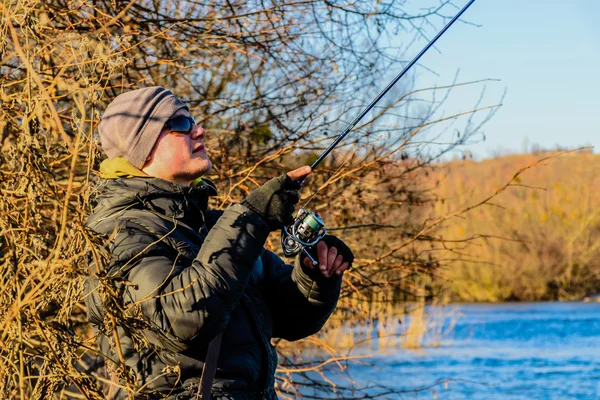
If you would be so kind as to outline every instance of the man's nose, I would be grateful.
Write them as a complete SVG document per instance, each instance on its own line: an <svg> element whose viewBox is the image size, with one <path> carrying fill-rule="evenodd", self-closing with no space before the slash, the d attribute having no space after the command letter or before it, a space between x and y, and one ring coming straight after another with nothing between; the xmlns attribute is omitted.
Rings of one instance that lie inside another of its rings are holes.
<svg viewBox="0 0 600 400"><path fill-rule="evenodd" d="M196 124L193 124L192 129L190 134L191 134L192 139L198 139L204 137L206 133L204 129L205 128L203 128Z"/></svg>

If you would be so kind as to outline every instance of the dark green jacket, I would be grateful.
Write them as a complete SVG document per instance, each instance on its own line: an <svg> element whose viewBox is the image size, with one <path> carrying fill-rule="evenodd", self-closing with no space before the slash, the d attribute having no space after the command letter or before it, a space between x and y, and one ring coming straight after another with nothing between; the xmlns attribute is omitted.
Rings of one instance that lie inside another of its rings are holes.
<svg viewBox="0 0 600 400"><path fill-rule="evenodd" d="M317 332L335 308L342 278L325 279L302 267L297 259L294 267L285 264L278 256L262 248L270 231L262 217L237 203L223 212L207 210L208 197L217 193L211 184L202 181L197 187L179 185L153 177L122 178L101 180L97 204L86 224L93 230L110 236L111 258L108 270L98 272L114 279L119 297L117 304L141 313L144 323L128 332L117 321L117 330L125 363L134 371L138 386L144 387L135 398L191 398L195 395L209 341L224 329L222 346L213 390L215 399L276 399L273 380L278 359L270 341L274 336L294 341ZM86 300L89 318L98 336L100 350L118 364L119 354L110 346L108 336L113 334L104 330L104 308L98 292L98 279L90 279ZM148 344L136 350L135 334L141 334ZM126 390L120 389L112 397L127 398Z"/></svg>

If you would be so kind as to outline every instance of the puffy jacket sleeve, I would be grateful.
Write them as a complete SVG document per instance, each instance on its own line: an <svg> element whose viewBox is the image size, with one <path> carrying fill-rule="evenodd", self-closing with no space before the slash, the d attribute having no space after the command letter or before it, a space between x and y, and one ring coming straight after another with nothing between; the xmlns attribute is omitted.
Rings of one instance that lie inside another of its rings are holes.
<svg viewBox="0 0 600 400"><path fill-rule="evenodd" d="M126 278L129 282L125 295L125 303L137 307L154 330L185 344L198 337L209 339L223 329L228 322L230 312L237 304L246 286L255 261L260 254L269 231L261 217L241 205L237 204L227 209L210 230L196 257L190 265L182 265L174 252L161 251L161 246L155 242L145 244L146 249L144 254L136 259L131 253L128 257L133 265L128 268ZM115 248L121 249L118 253L122 256L129 246L140 249L140 236L123 230L115 239Z"/></svg>
<svg viewBox="0 0 600 400"><path fill-rule="evenodd" d="M262 255L265 272L266 295L272 311L274 327L273 336L292 341L312 335L320 330L336 307L341 287L342 277L336 276L329 278L324 277L318 272L309 269L300 264L300 256L296 257L294 266L285 264L281 258L266 249Z"/></svg>

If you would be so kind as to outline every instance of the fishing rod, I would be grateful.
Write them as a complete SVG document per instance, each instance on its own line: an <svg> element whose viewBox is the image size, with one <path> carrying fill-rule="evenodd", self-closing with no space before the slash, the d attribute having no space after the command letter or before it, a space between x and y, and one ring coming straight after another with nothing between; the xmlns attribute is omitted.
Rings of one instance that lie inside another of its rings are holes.
<svg viewBox="0 0 600 400"><path fill-rule="evenodd" d="M284 253L287 257L297 254L302 251L307 255L315 266L317 263L306 249L313 246L324 237L326 233L325 224L319 215L301 208L294 220L289 226L283 228L281 238L282 246ZM335 140L310 166L313 171L322 161L346 136L362 119L385 95L406 73L435 43L464 12L473 4L475 0L470 0L418 54L403 69L377 96L342 132ZM303 177L297 181L300 183L306 178Z"/></svg>
<svg viewBox="0 0 600 400"><path fill-rule="evenodd" d="M313 163L310 168L314 170L321 162L345 137L362 119L383 97L406 73L421 57L426 52L432 47L435 43L458 18L473 4L475 0L470 0L423 49L413 59L410 63L406 65L402 71L390 82L386 88L382 90L376 98L352 121L336 139ZM298 182L302 182L303 178Z"/></svg>

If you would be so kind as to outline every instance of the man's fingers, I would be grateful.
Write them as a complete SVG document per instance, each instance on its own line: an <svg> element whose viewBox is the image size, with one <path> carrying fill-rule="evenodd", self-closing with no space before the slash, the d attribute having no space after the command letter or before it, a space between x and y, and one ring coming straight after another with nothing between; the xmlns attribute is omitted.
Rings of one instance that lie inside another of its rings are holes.
<svg viewBox="0 0 600 400"><path fill-rule="evenodd" d="M343 256L340 254L338 254L331 268L330 269L331 273L330 273L332 276L341 265L343 261Z"/></svg>
<svg viewBox="0 0 600 400"><path fill-rule="evenodd" d="M335 271L335 269L333 269L337 255L338 255L338 251L336 247L331 247L328 249L327 264L328 267L327 272L327 276L331 276Z"/></svg>
<svg viewBox="0 0 600 400"><path fill-rule="evenodd" d="M328 248L325 242L320 240L317 244L317 250L319 267L324 276L328 271Z"/></svg>
<svg viewBox="0 0 600 400"><path fill-rule="evenodd" d="M293 181L297 181L302 178L306 177L308 175L312 172L312 170L310 166L304 166L287 173L288 177Z"/></svg>
<svg viewBox="0 0 600 400"><path fill-rule="evenodd" d="M345 262L339 266L335 272L335 274L339 276L340 275L346 270L348 269L350 265L348 262Z"/></svg>
<svg viewBox="0 0 600 400"><path fill-rule="evenodd" d="M350 261L344 261L344 255L338 254L339 250L335 246L329 247L328 246L325 241L321 240L316 244L316 250L319 268L323 276L328 277L336 275L340 275L350 267ZM306 267L313 268L312 264L308 258L305 258L303 262Z"/></svg>

